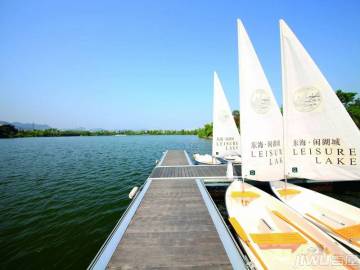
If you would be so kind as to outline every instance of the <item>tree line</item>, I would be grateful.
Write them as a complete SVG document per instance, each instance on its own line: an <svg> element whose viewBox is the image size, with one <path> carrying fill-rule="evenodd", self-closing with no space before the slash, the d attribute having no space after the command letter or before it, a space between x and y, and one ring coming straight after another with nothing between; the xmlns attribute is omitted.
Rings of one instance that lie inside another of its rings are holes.
<svg viewBox="0 0 360 270"><path fill-rule="evenodd" d="M357 93L355 92L346 92L340 89L339 88L336 92L337 96L344 106L358 128L360 129L360 98L359 98ZM213 130L213 123L208 123L203 126L203 128L198 129L198 134L197 132L198 137L203 138L212 138ZM232 113L235 122L240 132L240 114L238 110L234 110ZM282 107L281 105L280 111L281 109L281 113L283 112Z"/></svg>
<svg viewBox="0 0 360 270"><path fill-rule="evenodd" d="M104 136L127 135L197 135L197 129L191 130L184 130L186 129L178 130L123 130L115 131L101 130L97 131L77 130L61 130L52 128L43 130L19 130L12 125L8 124L0 125L0 138L9 138L32 137L55 137L78 136Z"/></svg>

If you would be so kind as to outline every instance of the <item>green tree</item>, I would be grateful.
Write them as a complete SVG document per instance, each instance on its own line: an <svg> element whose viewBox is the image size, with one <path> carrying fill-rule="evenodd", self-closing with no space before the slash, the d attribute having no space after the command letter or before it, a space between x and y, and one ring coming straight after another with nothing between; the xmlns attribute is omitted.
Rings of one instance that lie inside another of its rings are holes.
<svg viewBox="0 0 360 270"><path fill-rule="evenodd" d="M341 102L342 102L344 106L353 120L359 129L360 127L360 98L358 97L356 92L345 92L340 89L336 90L336 94Z"/></svg>
<svg viewBox="0 0 360 270"><path fill-rule="evenodd" d="M14 126L9 124L5 124L0 126L0 138L12 138L16 136L18 132L18 131Z"/></svg>
<svg viewBox="0 0 360 270"><path fill-rule="evenodd" d="M341 102L342 102L345 107L345 108L349 108L349 106L350 106L354 103L356 99L355 98L357 95L357 93L353 92L345 92L340 89L339 88L336 92L336 94ZM357 99L358 101L358 98Z"/></svg>
<svg viewBox="0 0 360 270"><path fill-rule="evenodd" d="M235 122L238 129L240 129L240 114L239 110L233 110L232 114Z"/></svg>
<svg viewBox="0 0 360 270"><path fill-rule="evenodd" d="M213 129L213 124L211 123L207 123L209 124L205 124L204 127L199 129L197 135L199 136L197 137L204 138L208 138L212 137Z"/></svg>

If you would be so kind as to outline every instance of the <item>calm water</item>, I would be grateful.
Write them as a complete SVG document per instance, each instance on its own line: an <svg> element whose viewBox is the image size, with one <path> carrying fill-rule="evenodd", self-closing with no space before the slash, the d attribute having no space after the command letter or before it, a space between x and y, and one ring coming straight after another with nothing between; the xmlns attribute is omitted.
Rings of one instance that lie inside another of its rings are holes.
<svg viewBox="0 0 360 270"><path fill-rule="evenodd" d="M0 141L0 269L83 269L87 267L129 204L128 194L132 187L142 185L155 165L155 161L160 159L162 152L168 149L184 149L190 152L210 153L210 141L201 140L194 136L139 136L113 137L79 137L4 139ZM342 182L333 188L319 187L321 192L360 207L360 186L358 182L345 189ZM226 218L226 209L223 201L226 186L212 193L217 204ZM260 187L269 192L266 188Z"/></svg>
<svg viewBox="0 0 360 270"><path fill-rule="evenodd" d="M0 237L0 269L42 269L46 268L69 269L83 269L87 267L129 203L128 194L134 185L142 185L155 165L155 160L160 159L162 152L168 149L186 149L189 153L198 152L205 153L210 151L210 141L201 140L194 136L138 136L116 137L72 137L50 138L28 138L0 140Z"/></svg>

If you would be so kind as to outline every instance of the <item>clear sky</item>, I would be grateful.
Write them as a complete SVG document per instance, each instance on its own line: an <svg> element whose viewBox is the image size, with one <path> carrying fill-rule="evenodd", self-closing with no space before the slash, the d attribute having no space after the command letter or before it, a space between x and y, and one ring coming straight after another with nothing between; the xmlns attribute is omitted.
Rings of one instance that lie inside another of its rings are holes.
<svg viewBox="0 0 360 270"><path fill-rule="evenodd" d="M317 63L334 89L340 88L350 91L360 92L360 0L327 0L209 1L191 0L105 1L75 0L34 1L0 0L0 120L42 123L59 128L73 128L78 127L115 129L194 128L212 120L212 75L214 70L218 71L233 110L239 107L236 23L237 17L243 20L278 101L281 105L280 49L278 21L281 17L289 24Z"/></svg>

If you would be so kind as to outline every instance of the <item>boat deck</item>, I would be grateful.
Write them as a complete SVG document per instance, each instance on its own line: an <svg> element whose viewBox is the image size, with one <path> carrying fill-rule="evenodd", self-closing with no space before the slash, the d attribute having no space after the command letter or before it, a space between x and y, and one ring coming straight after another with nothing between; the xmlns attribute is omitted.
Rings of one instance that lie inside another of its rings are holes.
<svg viewBox="0 0 360 270"><path fill-rule="evenodd" d="M180 178L173 177L159 179L149 178L146 182L140 193L138 193L93 261L89 269L204 269L247 269L242 255L238 247L206 189L202 179ZM178 160L184 166L190 166L191 162L185 151L167 151L164 155L157 168L167 164L173 166Z"/></svg>

